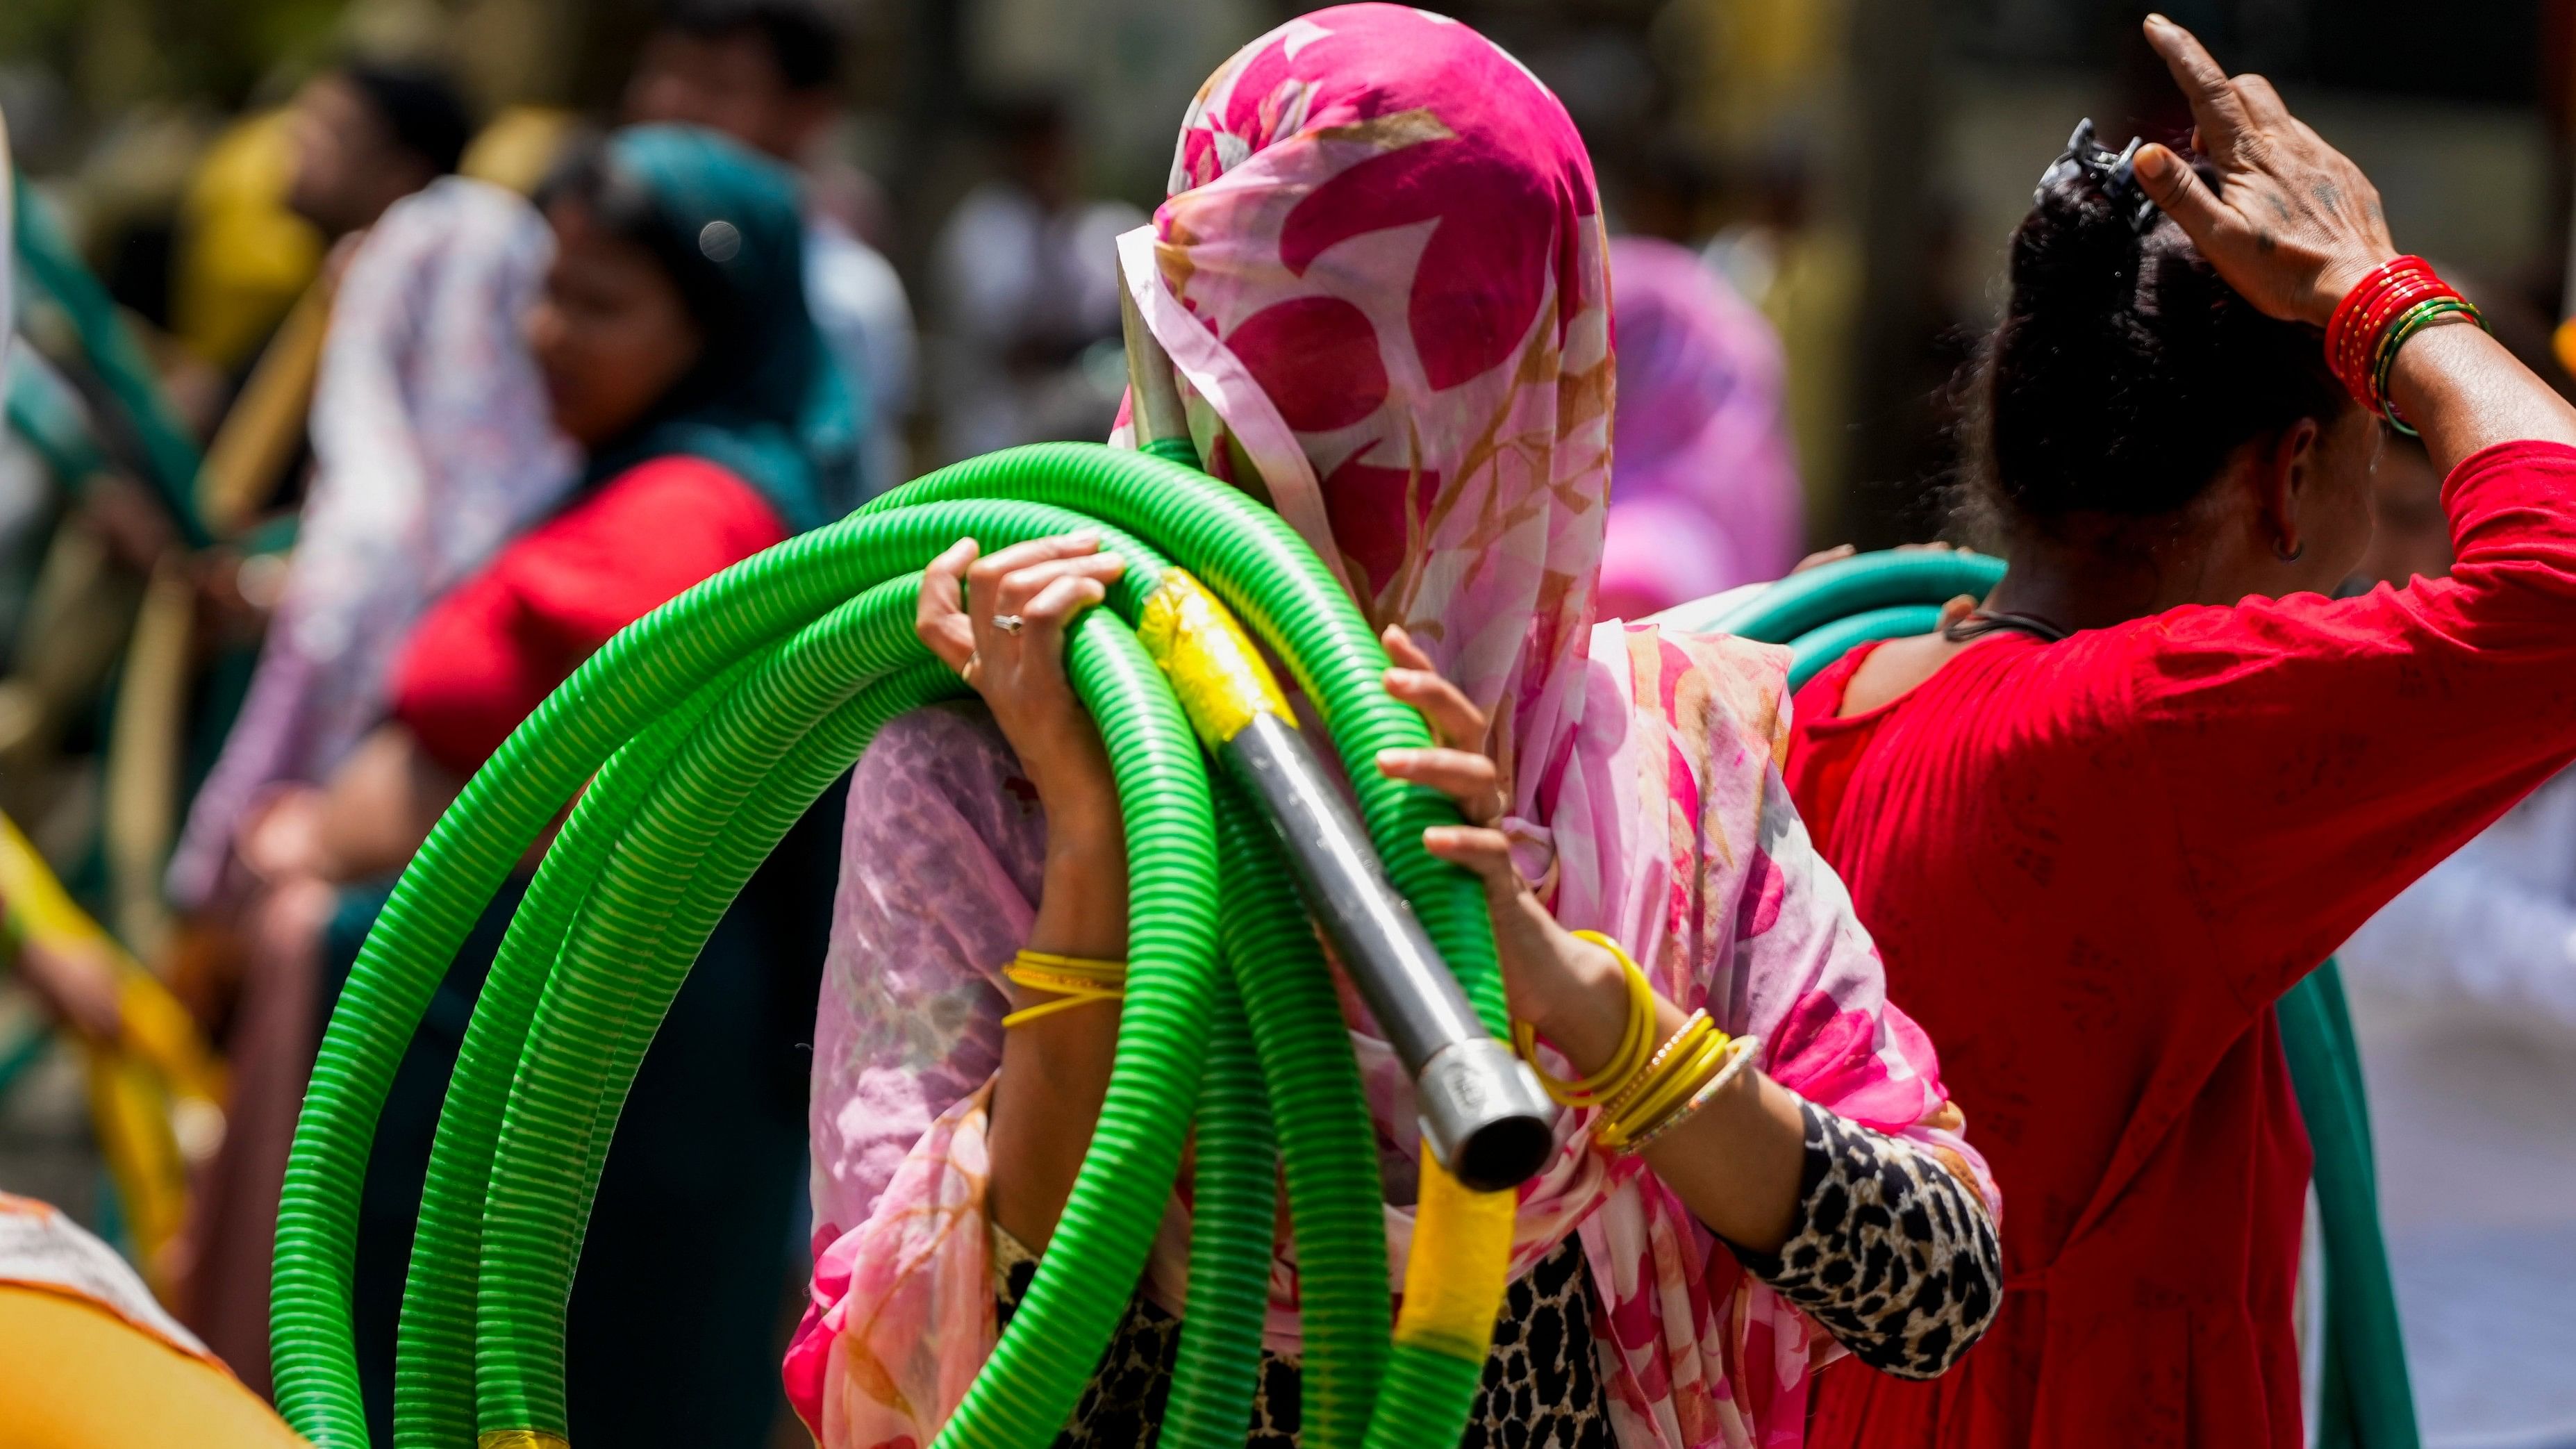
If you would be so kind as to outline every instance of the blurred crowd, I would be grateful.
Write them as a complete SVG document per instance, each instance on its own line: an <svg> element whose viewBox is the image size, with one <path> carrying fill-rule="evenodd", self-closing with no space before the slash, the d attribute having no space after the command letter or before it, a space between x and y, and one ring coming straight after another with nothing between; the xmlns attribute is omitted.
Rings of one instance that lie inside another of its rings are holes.
<svg viewBox="0 0 2576 1449"><path fill-rule="evenodd" d="M119 1151L90 1207L187 1327L254 1389L267 1389L269 1266L288 1147L322 1027L393 879L466 780L550 689L618 629L700 579L942 462L1031 441L1109 437L1124 388L1116 237L1147 220L1135 205L1088 191L1075 113L1040 89L975 103L982 166L933 227L911 290L888 259L887 193L836 150L844 37L835 9L812 0L675 0L659 10L610 111L475 107L455 76L419 53L351 45L315 67L280 101L197 131L118 140L119 163L20 176L22 286L0 452L0 805L105 921L107 936L29 943L16 974L41 1008L98 1043L128 1042L138 981L178 1002L220 1070L185 1141ZM628 1101L575 1286L570 1391L588 1433L755 1443L772 1417L782 1288L802 1278L804 1075L841 803L835 790L771 861L713 939ZM1632 234L1614 244L1623 428L1603 608L1629 617L1787 570L1805 541L1781 339L1731 278L1780 265L1745 231L1705 254L1677 215L1673 239ZM393 1320L445 1077L527 874L515 874L448 976L389 1102L363 1200L357 1317L371 1409L388 1431ZM167 209L155 212L118 174L159 170ZM661 1389L606 1393L662 1361Z"/></svg>
<svg viewBox="0 0 2576 1449"><path fill-rule="evenodd" d="M842 146L847 31L825 0L672 0L657 10L611 107L477 106L457 77L414 50L352 45L312 66L282 98L211 124L128 128L91 163L18 178L20 276L0 447L0 808L108 929L96 943L30 941L16 974L44 1014L96 1042L133 1038L137 971L164 986L228 1079L170 1095L221 1109L174 1117L179 1167L154 1182L125 1171L91 1212L192 1332L255 1389L267 1387L269 1255L288 1143L322 1026L394 876L473 772L552 688L620 628L701 579L939 464L1026 442L1109 437L1125 386L1116 239L1148 218L1087 165L1077 107L1044 87L976 98L972 172L935 217L903 217ZM690 986L627 1107L573 1302L571 1391L588 1431L609 1440L757 1443L774 1414L783 1295L804 1280L804 1077L841 804L830 791L719 930ZM1839 517L1853 431L1842 419L1868 285L1848 234L1816 225L1816 155L1784 146L1737 178L1722 206L1697 162L1645 144L1606 162L1617 351L1617 446L1599 612L1628 619L1789 572ZM2348 957L2363 990L2548 1023L2532 1053L2559 1055L2576 1023L2576 827L2563 780L2373 926ZM369 1364L384 1365L446 1069L528 875L519 873L459 958L398 1081L366 1190L358 1321ZM2436 477L2403 448L2385 486L2376 580L2446 569ZM2500 1264L2557 1254L2576 1272L2576 1231L2524 1212L2489 1234L2489 1298L2539 1325L2550 1315ZM1783 6L1762 11L1738 95L1794 83L1815 40ZM1959 316L1904 333L1926 411L1964 352ZM2441 1122L2440 1099L2483 1090L2427 1066L2389 1088L2400 1124ZM2500 1144L2540 1196L2576 1178L2576 1158L2530 1166L2533 1131ZM1913 489L1948 467L1937 420L1894 465ZM33 1058L25 1013L1 1018L0 1091ZM2500 296L2490 309L2544 357L2547 316ZM44 97L0 89L14 132L47 136ZM2441 1204L2424 1209L2421 1233L2474 1256ZM686 1332L656 1307L689 1302Z"/></svg>

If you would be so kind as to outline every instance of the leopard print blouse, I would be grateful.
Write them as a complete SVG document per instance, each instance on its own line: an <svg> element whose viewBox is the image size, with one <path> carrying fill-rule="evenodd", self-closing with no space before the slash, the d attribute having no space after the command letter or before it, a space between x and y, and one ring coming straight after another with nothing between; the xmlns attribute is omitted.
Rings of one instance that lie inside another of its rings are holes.
<svg viewBox="0 0 2576 1449"><path fill-rule="evenodd" d="M2001 1247L1985 1203L1924 1150L1802 1104L1806 1139L1800 1203L1790 1238L1775 1256L1733 1249L1744 1265L1811 1316L1865 1364L1902 1377L1936 1377L1959 1358L1992 1321L2001 1300ZM1461 1449L1610 1449L1614 1442L1595 1341L1596 1309L1579 1240L1571 1237L1510 1284ZM1155 1444L1178 1352L1180 1320L1139 1294L1131 1302L1055 1449L1104 1449ZM1250 1449L1292 1449L1298 1441L1299 1361L1265 1350L1247 1443ZM1038 1256L995 1226L993 1259L999 1314L1005 1323L1034 1277Z"/></svg>

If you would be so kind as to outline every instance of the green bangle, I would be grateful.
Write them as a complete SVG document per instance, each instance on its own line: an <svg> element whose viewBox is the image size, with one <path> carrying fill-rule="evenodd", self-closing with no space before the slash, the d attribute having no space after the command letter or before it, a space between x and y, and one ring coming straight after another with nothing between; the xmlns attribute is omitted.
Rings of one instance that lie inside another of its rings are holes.
<svg viewBox="0 0 2576 1449"><path fill-rule="evenodd" d="M2484 329L2484 319L2474 305L2458 297L2435 297L2418 303L2401 315L2397 322L2384 330L2373 364L2372 395L2381 416L2395 429L2406 436L2416 436L2418 431L2399 416L2388 391L2398 353L2415 334L2451 315L2464 315Z"/></svg>
<svg viewBox="0 0 2576 1449"><path fill-rule="evenodd" d="M2386 381L2393 374L2394 360L2403 343L2439 317L2464 312L2476 316L2474 307L2463 299L2445 296L2426 299L2415 304L2383 330L2372 360L2372 374L2377 394L2384 402Z"/></svg>

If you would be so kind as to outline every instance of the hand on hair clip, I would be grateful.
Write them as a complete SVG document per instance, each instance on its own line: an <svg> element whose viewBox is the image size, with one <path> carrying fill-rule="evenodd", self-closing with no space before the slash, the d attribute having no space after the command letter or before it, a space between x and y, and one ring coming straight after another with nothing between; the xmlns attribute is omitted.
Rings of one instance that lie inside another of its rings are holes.
<svg viewBox="0 0 2576 1449"><path fill-rule="evenodd" d="M2078 175L2091 175L2133 231L2142 234L2151 228L2160 214L2154 201L2139 187L2135 173L2135 160L2143 141L2133 137L2122 151L2114 153L2096 144L2094 124L2089 117L2079 121L2060 156L2047 168L2034 192L2034 204L2043 200L2049 187Z"/></svg>
<svg viewBox="0 0 2576 1449"><path fill-rule="evenodd" d="M2209 169L2203 172L2167 146L2149 145L2136 156L2138 184L2152 194L2229 284L2268 315L2323 326L2354 284L2396 254L2375 188L2355 165L2289 112L2275 89L2259 75L2229 76L2187 30L2158 15L2146 20L2146 34L2192 107L2196 147Z"/></svg>

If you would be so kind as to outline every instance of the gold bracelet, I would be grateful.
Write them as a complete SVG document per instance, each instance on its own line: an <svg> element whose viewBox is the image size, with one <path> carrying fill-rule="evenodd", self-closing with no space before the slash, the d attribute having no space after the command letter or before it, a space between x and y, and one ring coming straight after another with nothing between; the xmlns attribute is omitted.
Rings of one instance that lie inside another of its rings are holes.
<svg viewBox="0 0 2576 1449"><path fill-rule="evenodd" d="M1602 1121L1607 1124L1624 1116L1643 1094L1653 1089L1658 1074L1677 1051L1688 1049L1708 1026L1705 1010L1692 1013L1675 1033L1656 1049L1633 1080L1619 1093L1607 1099L1602 1105Z"/></svg>
<svg viewBox="0 0 2576 1449"><path fill-rule="evenodd" d="M1575 931L1573 936L1609 950L1622 967L1628 988L1628 1012L1621 1045L1603 1070L1570 1082L1553 1077L1538 1063L1536 1030L1524 1022L1514 1022L1513 1039L1517 1053L1529 1065L1550 1097L1561 1105L1577 1109L1598 1105L1604 1100L1631 1091L1648 1070L1654 1047L1655 998L1651 982L1624 949L1607 936L1595 931Z"/></svg>
<svg viewBox="0 0 2576 1449"><path fill-rule="evenodd" d="M1697 1113L1744 1070L1745 1064L1758 1056L1759 1037L1749 1035L1730 1039L1725 1046L1726 1059L1723 1066L1671 1113L1627 1138L1618 1150L1630 1155L1641 1153L1653 1142Z"/></svg>
<svg viewBox="0 0 2576 1449"><path fill-rule="evenodd" d="M1607 1107L1593 1134L1596 1142L1618 1152L1639 1132L1660 1119L1718 1069L1728 1037L1716 1029L1704 1010L1695 1011L1658 1053L1646 1076L1632 1093Z"/></svg>
<svg viewBox="0 0 2576 1449"><path fill-rule="evenodd" d="M1059 999L1036 1004L1007 1014L1001 1023L1008 1029L1061 1011L1096 1002L1121 1000L1128 968L1124 962L1075 957L1023 949L1004 969L1005 978L1017 986L1056 995Z"/></svg>

